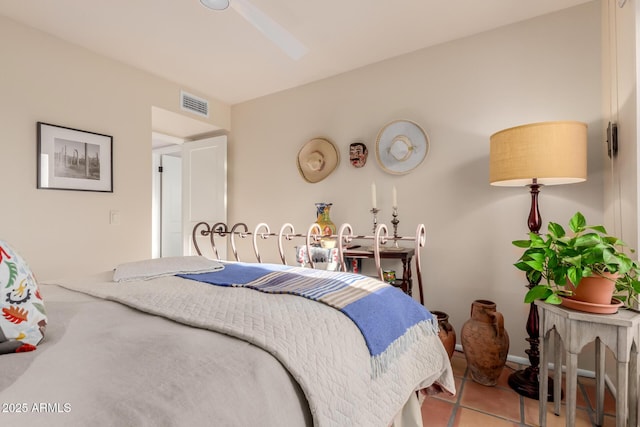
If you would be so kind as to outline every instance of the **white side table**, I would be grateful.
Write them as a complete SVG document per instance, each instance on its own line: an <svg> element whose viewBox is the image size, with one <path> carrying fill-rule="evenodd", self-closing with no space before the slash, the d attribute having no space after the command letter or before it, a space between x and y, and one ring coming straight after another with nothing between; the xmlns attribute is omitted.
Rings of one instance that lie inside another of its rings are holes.
<svg viewBox="0 0 640 427"><path fill-rule="evenodd" d="M566 426L575 426L578 354L587 343L596 341L596 425L603 425L604 415L603 405L604 397L605 345L612 350L617 362L616 376L617 384L616 413L616 425L620 427L629 425L636 426L638 419L638 347L640 343L640 315L632 311L621 309L615 314L591 314L566 308L562 306L547 304L541 301L536 301L540 314L540 378L539 419L541 427L546 425L546 408L548 381L549 343L552 332L554 336L554 413L560 415L561 386L562 346L566 354Z"/></svg>

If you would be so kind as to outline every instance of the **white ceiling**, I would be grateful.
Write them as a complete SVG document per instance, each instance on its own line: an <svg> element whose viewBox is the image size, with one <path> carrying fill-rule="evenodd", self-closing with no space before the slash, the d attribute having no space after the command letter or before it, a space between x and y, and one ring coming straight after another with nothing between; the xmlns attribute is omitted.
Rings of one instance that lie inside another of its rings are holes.
<svg viewBox="0 0 640 427"><path fill-rule="evenodd" d="M328 0L248 0L297 37L310 51L298 61L292 60L232 8L217 13L205 8L196 0L0 0L0 14L91 50L150 72L225 102L231 105L321 79L412 51L587 2L592 0Z"/></svg>

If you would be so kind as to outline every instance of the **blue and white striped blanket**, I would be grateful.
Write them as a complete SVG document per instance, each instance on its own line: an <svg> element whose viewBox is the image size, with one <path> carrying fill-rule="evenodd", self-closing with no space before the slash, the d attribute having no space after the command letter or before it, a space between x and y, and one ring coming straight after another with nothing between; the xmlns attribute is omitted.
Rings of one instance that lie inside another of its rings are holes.
<svg viewBox="0 0 640 427"><path fill-rule="evenodd" d="M362 333L371 356L374 375L384 372L389 359L400 353L420 336L426 334L437 334L437 322L431 313L410 297L394 287L376 279L361 275L271 264L225 263L225 268L214 272L195 274L181 274L177 276L219 286L244 287L267 293L297 295L326 304L342 312L352 320Z"/></svg>

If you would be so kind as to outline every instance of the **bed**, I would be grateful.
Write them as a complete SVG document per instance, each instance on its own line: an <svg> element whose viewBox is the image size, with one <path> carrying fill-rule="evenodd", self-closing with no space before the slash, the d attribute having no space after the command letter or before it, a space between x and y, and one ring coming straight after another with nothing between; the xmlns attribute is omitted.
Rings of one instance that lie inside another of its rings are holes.
<svg viewBox="0 0 640 427"><path fill-rule="evenodd" d="M425 393L456 393L450 363L429 313L396 289L380 281L351 273L316 270L279 263L254 263L218 260L214 257L190 256L128 263L89 277L67 279L38 284L47 314L46 335L35 351L0 355L0 425L49 426L355 426L421 425L419 405ZM413 320L385 312L383 318L365 314L372 310L391 310L380 306L381 297L370 306L361 305L372 298L355 298L342 306L298 292L300 280L313 289L327 283L355 283L356 293L371 285L376 291L363 294L387 294L418 317ZM378 329L393 330L396 323L410 332L387 336ZM294 288L278 289L269 286L283 284L285 280ZM259 232L261 239L271 233ZM226 228L226 238L234 235Z"/></svg>

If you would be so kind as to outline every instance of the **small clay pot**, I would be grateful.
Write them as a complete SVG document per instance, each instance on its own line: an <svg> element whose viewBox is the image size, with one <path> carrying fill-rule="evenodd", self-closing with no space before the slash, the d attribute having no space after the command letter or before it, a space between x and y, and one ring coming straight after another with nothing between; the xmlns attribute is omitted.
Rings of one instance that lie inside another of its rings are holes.
<svg viewBox="0 0 640 427"><path fill-rule="evenodd" d="M447 313L440 311L430 311L437 318L439 329L438 335L447 353L450 361L452 357L455 350L456 340L456 333L453 327L449 322L449 316Z"/></svg>

